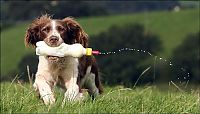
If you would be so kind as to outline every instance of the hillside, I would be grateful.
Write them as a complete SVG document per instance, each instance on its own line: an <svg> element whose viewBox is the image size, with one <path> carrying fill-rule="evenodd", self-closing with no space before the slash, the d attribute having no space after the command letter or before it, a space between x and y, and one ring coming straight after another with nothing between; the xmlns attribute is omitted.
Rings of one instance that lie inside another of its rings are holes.
<svg viewBox="0 0 200 114"><path fill-rule="evenodd" d="M122 26L126 23L139 23L144 24L145 27L147 31L150 31L156 34L158 34L164 45L164 50L160 55L166 58L170 56L171 52L176 46L180 44L187 34L194 33L198 31L199 31L199 9L192 9L188 10L182 10L179 12L171 12L167 11L157 12L147 12L135 14L116 15L112 16L81 18L76 20L81 24L84 29L89 35L89 36L98 34L99 33L103 31L105 31L111 26L116 24L117 25ZM23 56L27 54L27 53L31 53L30 49L25 48L24 43L24 37L25 31L28 26L30 22L26 22L26 23L18 25L8 29L1 32L1 75L4 75L11 71L16 71L17 69L17 65Z"/></svg>

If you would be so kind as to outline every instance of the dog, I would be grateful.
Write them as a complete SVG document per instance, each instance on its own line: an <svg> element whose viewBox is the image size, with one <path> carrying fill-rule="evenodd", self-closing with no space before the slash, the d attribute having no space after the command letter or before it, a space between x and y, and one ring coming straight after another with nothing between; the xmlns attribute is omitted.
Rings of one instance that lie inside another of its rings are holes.
<svg viewBox="0 0 200 114"><path fill-rule="evenodd" d="M43 101L46 105L55 103L56 100L53 89L56 84L65 89L66 91L64 95L64 99L66 99L70 101L74 101L78 99L79 94L82 95L82 89L85 88L88 90L89 95L93 98L104 91L101 83L97 64L95 58L92 56L83 56L80 58L75 58L70 56L62 57L58 57L49 55L47 56L39 56L39 61L35 79L33 86L35 90L39 95ZM37 18L31 23L26 32L25 37L25 46L30 47L36 48L36 43L39 41L44 41L47 45L52 47L56 47L63 43L70 44L78 43L82 44L84 48L88 47L88 36L77 21L71 17L67 17L63 19L52 19L52 16L46 14Z"/></svg>

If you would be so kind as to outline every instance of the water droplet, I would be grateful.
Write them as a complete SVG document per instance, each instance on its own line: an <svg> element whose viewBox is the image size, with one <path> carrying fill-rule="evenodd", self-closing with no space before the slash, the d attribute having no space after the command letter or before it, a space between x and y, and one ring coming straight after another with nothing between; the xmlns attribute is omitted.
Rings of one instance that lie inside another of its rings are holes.
<svg viewBox="0 0 200 114"><path fill-rule="evenodd" d="M148 52L149 55L152 56L152 54Z"/></svg>
<svg viewBox="0 0 200 114"><path fill-rule="evenodd" d="M185 71L185 69L183 68L180 69L183 71Z"/></svg>
<svg viewBox="0 0 200 114"><path fill-rule="evenodd" d="M178 79L179 81L179 78Z"/></svg>
<svg viewBox="0 0 200 114"><path fill-rule="evenodd" d="M162 60L162 58L160 58L158 59Z"/></svg>
<svg viewBox="0 0 200 114"><path fill-rule="evenodd" d="M170 63L169 65L171 66L174 65Z"/></svg>
<svg viewBox="0 0 200 114"><path fill-rule="evenodd" d="M139 52L141 50L136 50Z"/></svg>

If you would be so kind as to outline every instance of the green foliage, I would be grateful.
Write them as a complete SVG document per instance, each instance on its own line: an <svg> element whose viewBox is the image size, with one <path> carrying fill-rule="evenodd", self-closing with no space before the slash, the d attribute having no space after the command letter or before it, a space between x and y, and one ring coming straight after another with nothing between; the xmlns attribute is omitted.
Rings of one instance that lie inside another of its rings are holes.
<svg viewBox="0 0 200 114"><path fill-rule="evenodd" d="M156 35L149 32L146 32L143 26L139 24L133 24L135 25L128 24L130 25L125 25L121 27L115 26L111 27L107 32L100 33L99 35L91 37L91 41L92 47L103 51L104 50L116 50L122 48L130 48L138 50L144 50L147 52L151 52L155 54L156 53L162 49L162 44L161 42ZM139 75L144 69L144 67L140 66L142 63L150 57L148 53L133 51L128 51L126 52L117 54L112 56L113 55L102 57L96 57L98 58L98 62L101 67L102 72L104 73L103 78L109 84L118 84L120 83L125 85L134 84ZM150 81L153 79L149 80Z"/></svg>
<svg viewBox="0 0 200 114"><path fill-rule="evenodd" d="M154 10L165 10L172 9L176 6L179 6L179 2L175 1L161 1L163 2L155 1L150 1L152 2L144 1L139 1L141 2L135 1L84 1L49 1L45 0L41 1L36 1L32 0L28 1L22 1L1 1L1 15L1 21L8 23L16 22L25 20L29 20L36 16L40 15L42 13L48 13L53 14L57 18L62 18L67 15L78 17L87 16L105 15L110 14L114 14L135 12L147 10L151 11Z"/></svg>
<svg viewBox="0 0 200 114"><path fill-rule="evenodd" d="M186 69L186 72L190 73L190 77L187 77L189 76L183 74L183 75L176 76L175 78L180 78L181 82L182 81L186 80L183 78L186 77L191 81L198 83L200 83L200 70L199 72L200 66L200 31L197 33L188 35L181 45L180 45L174 50L173 55L173 60L177 65L181 66ZM181 74L181 73L180 69L178 73L177 71L177 74Z"/></svg>
<svg viewBox="0 0 200 114"><path fill-rule="evenodd" d="M47 13L50 14L54 15L55 18L63 18L66 16L73 16L77 17L88 16L94 15L92 16L98 15L102 15L102 14L106 15L107 13L106 9L101 6L97 4L94 7L93 5L83 1L49 1L45 0L41 1L32 1L34 0L27 1L21 0L23 1L1 1L1 21L3 21L3 23L1 23L1 29L7 28L8 27L7 25L15 24L16 23L20 21L24 21L31 20L35 17L38 17L39 15Z"/></svg>
<svg viewBox="0 0 200 114"><path fill-rule="evenodd" d="M175 92L165 90L165 92L161 92L157 87L153 86L149 86L141 88L131 89L132 88L115 87L109 88L111 87L105 87L105 93L99 96L93 101L88 98L81 102L67 102L62 108L62 101L64 96L64 92L63 92L58 89L55 90L56 95L56 99L57 99L55 104L51 106L45 106L40 99L39 100L34 91L28 84L24 85L19 84L1 83L1 101L0 105L1 113L198 113L200 105L198 99L199 91L193 90L189 92ZM175 91L177 89L172 87Z"/></svg>

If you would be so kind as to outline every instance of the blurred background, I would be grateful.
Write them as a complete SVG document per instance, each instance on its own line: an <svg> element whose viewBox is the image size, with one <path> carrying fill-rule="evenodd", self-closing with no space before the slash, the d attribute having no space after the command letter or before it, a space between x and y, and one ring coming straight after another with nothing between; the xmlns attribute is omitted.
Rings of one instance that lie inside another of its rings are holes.
<svg viewBox="0 0 200 114"><path fill-rule="evenodd" d="M24 38L25 32L32 20L42 15L47 13L53 16L53 18L57 18L61 19L70 16L74 17L82 26L85 31L89 36L90 41L89 46L102 52L111 51L115 51L122 48L130 48L138 50L144 50L150 52L152 56L141 51L126 51L112 55L96 56L98 62L103 83L107 85L123 85L129 87L134 85L159 84L167 84L171 81L183 86L192 85L200 85L200 27L199 29L200 21L199 1L117 1L63 1L55 0L49 1L45 0L41 1L35 1L31 0L23 1L9 1L1 0L1 50L1 81L11 81L16 76L18 76L19 80L27 81L28 77L27 66L29 66L30 73L34 78L37 68L38 58L35 54L35 50L24 47Z"/></svg>

